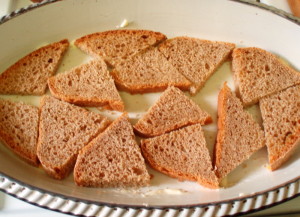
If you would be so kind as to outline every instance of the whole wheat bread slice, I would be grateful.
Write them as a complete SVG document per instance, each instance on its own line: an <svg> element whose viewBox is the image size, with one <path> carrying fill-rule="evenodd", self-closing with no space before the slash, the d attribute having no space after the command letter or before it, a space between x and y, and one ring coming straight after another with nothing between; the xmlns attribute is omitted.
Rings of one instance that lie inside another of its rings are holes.
<svg viewBox="0 0 300 217"><path fill-rule="evenodd" d="M261 99L259 102L262 115L267 147L268 147L269 162L271 170L276 170L284 163L288 160L298 146L300 142L300 85L299 85L283 90L278 93Z"/></svg>
<svg viewBox="0 0 300 217"><path fill-rule="evenodd" d="M83 106L104 106L113 110L124 111L124 104L115 86L113 78L111 77L103 60L98 58L98 59L91 61L87 63L74 68L67 72L59 74L48 79L49 88L51 92L55 97L71 103Z"/></svg>
<svg viewBox="0 0 300 217"><path fill-rule="evenodd" d="M257 103L262 97L270 95L294 85L300 83L300 73L296 71L282 62L278 57L273 54L262 49L253 47L247 48L238 48L234 50L232 56L233 56L232 67L234 74L234 78L236 85L238 89L238 93L241 97L242 101L245 106L251 105Z"/></svg>
<svg viewBox="0 0 300 217"><path fill-rule="evenodd" d="M215 148L214 157L216 172L219 179L223 178L227 175L239 165L250 157L255 152L264 146L265 144L264 132L255 121L250 114L243 110L243 106L240 100L229 88L226 83L225 83L218 96L218 125L217 142Z"/></svg>
<svg viewBox="0 0 300 217"><path fill-rule="evenodd" d="M189 126L155 137L141 140L141 147L143 155L145 158L153 168L172 177L178 178L180 180L188 180L195 181L204 186L210 188L218 188L219 185L218 180L213 170L212 163L209 152L206 145L205 137L200 124L197 124Z"/></svg>
<svg viewBox="0 0 300 217"><path fill-rule="evenodd" d="M39 116L39 112L38 108L30 105L25 104L21 102L13 102L6 100L0 99L0 140L15 153L23 159L36 167L39 163L37 156L37 144L38 132Z"/></svg>
<svg viewBox="0 0 300 217"><path fill-rule="evenodd" d="M74 179L76 184L80 186L101 187L136 187L149 185L150 179L140 148L136 142L132 127L128 120L127 114L125 113L111 124L107 129L81 150L76 163L74 171Z"/></svg>
<svg viewBox="0 0 300 217"><path fill-rule="evenodd" d="M195 38L187 37L174 37L176 38L169 39L165 41L159 45L159 49L165 56L171 64L177 68L180 73L193 83L190 88L190 93L194 95L203 87L205 83L210 77L217 69L228 57L232 51L234 49L235 45L231 43L204 40Z"/></svg>
<svg viewBox="0 0 300 217"><path fill-rule="evenodd" d="M157 48L150 48L117 65L115 69L111 73L115 81L117 86L120 90L124 90L131 93L137 93L158 92L164 90L169 86L175 86L181 89L186 90L190 87L191 83L172 66L163 55L159 52Z"/></svg>
<svg viewBox="0 0 300 217"><path fill-rule="evenodd" d="M114 66L119 63L131 56L134 55L150 46L155 45L162 41L166 39L166 37L164 34L157 32L145 30L135 30L123 29L121 30L114 30L102 32L95 33L81 37L75 41L75 45L83 51L95 57L100 57L104 59L110 66Z"/></svg>
<svg viewBox="0 0 300 217"><path fill-rule="evenodd" d="M200 108L197 104L190 99L182 92L177 88L173 87L169 87L160 97L157 101L138 122L134 125L134 129L140 134L147 137L153 136L157 136L175 129L188 125L198 123L203 124L207 124L212 122L211 116L206 112Z"/></svg>
<svg viewBox="0 0 300 217"><path fill-rule="evenodd" d="M45 93L47 86L47 79L55 73L61 61L63 56L69 45L68 40L64 39L66 40L59 41L40 48L27 55L21 59L11 66L0 75L0 94L11 94L34 95L41 95Z"/></svg>
<svg viewBox="0 0 300 217"><path fill-rule="evenodd" d="M41 108L37 154L42 166L49 175L57 179L62 179L66 177L73 168L78 154L80 150L107 127L110 122L107 118L102 116L102 115L87 111L86 109L61 101L50 96L44 96L41 100L40 104Z"/></svg>

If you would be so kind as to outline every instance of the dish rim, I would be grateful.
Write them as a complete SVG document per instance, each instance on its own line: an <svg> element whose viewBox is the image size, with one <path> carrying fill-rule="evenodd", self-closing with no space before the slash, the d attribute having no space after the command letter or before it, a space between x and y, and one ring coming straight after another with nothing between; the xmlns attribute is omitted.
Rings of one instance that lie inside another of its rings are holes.
<svg viewBox="0 0 300 217"><path fill-rule="evenodd" d="M300 181L300 175L288 181L265 190L246 196L242 196L229 199L223 200L217 202L201 203L186 205L135 205L112 203L96 201L84 199L77 198L72 196L67 196L63 194L57 193L37 187L16 179L0 171L0 182L6 179L12 184L16 183L27 188L32 191L36 191L42 194L46 194L54 197L58 197L64 200L70 200L76 202L82 202L88 205L93 205L108 207L112 208L135 209L140 209L153 210L157 209L162 210L174 209L177 210L182 209L186 209L203 208L211 206L218 206L224 204L232 204L243 201L254 199L260 196L266 195L271 193L280 191L282 189L287 188L291 185L295 184ZM256 1L246 0L228 0L238 3L240 3L266 10L272 13L290 21L290 22L294 23L300 27L300 19L282 10ZM26 7L21 8L1 17L0 18L0 25L5 23L18 16L40 7L45 6L52 3L60 2L62 0L45 0L39 3L34 3ZM261 206L258 208L251 209L245 212L237 212L231 215L226 216L234 216L238 214L248 214L266 209L277 205L295 198L300 195L300 191L291 196L286 196L282 200L273 202L270 204ZM7 189L0 187L0 191L26 202L42 208L67 214L82 216L82 214L75 214L71 212L65 212L59 209L54 209L50 207L36 203L26 199L26 197L19 197L17 194L11 193Z"/></svg>

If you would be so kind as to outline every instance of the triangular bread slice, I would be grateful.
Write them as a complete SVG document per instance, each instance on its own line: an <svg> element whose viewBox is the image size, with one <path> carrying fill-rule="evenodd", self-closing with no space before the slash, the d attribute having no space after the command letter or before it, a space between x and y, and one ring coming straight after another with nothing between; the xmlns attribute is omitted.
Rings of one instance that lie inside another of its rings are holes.
<svg viewBox="0 0 300 217"><path fill-rule="evenodd" d="M53 43L38 49L29 54L18 61L1 74L0 75L0 94L10 94L33 95L41 95L45 93L47 86L47 79L55 73L61 61L63 56L69 45L68 39L67 41L66 39L61 41Z"/></svg>
<svg viewBox="0 0 300 217"><path fill-rule="evenodd" d="M268 150L270 169L275 170L279 168L282 164L288 160L295 150L299 145L300 141L300 85L298 85L284 90L278 93L261 99L259 102L263 120L264 132L265 130L266 143Z"/></svg>
<svg viewBox="0 0 300 217"><path fill-rule="evenodd" d="M217 142L215 148L214 159L215 163L216 173L219 179L222 179L239 165L246 160L255 152L262 148L265 144L264 132L259 125L248 112L243 110L243 106L240 100L229 88L226 83L225 83L218 96L218 125Z"/></svg>
<svg viewBox="0 0 300 217"><path fill-rule="evenodd" d="M157 101L138 122L134 125L134 129L140 134L147 137L156 136L163 134L187 125L198 123L202 124L207 124L212 122L212 119L210 115L199 107L197 104L190 99L181 91L177 88L173 87L169 87L160 97Z"/></svg>
<svg viewBox="0 0 300 217"><path fill-rule="evenodd" d="M71 103L83 106L92 106L96 107L101 106L114 110L123 111L124 109L124 104L115 86L114 81L107 69L105 62L101 59L98 58L87 63L74 68L67 72L59 74L48 79L48 83L50 91L55 97Z"/></svg>
<svg viewBox="0 0 300 217"><path fill-rule="evenodd" d="M194 95L203 87L205 83L210 77L217 69L228 57L234 48L235 46L234 44L225 42L211 41L188 37L174 37L176 38L169 39L165 41L159 45L159 49L165 56L171 64L177 68L177 70L193 83L190 89L190 93Z"/></svg>
<svg viewBox="0 0 300 217"><path fill-rule="evenodd" d="M234 79L240 96L244 105L246 106L254 104L258 102L262 97L271 95L279 91L295 85L300 83L300 72L296 71L282 62L278 57L271 53L259 48L251 47L246 48L238 48L233 51L232 69L234 72Z"/></svg>
<svg viewBox="0 0 300 217"><path fill-rule="evenodd" d="M40 104L41 108L37 154L42 166L49 175L57 179L62 179L68 175L73 168L78 154L80 150L107 127L110 122L107 118L102 116L102 115L91 112L83 108L61 101L50 96L44 96L41 100Z"/></svg>
<svg viewBox="0 0 300 217"><path fill-rule="evenodd" d="M114 66L119 63L131 56L134 55L150 46L155 45L162 41L166 39L166 37L164 34L157 32L145 30L137 30L124 29L120 30L114 30L102 32L95 33L81 37L75 41L75 45L83 51L90 55L103 58L110 66Z"/></svg>
<svg viewBox="0 0 300 217"><path fill-rule="evenodd" d="M190 87L191 83L182 75L178 72L176 68L171 65L163 55L159 52L157 48L150 48L145 51L141 52L138 54L116 66L116 67L111 73L115 81L117 86L120 90L124 90L131 93L137 93L158 92L164 90L169 86L175 86L181 89L186 90Z"/></svg>
<svg viewBox="0 0 300 217"><path fill-rule="evenodd" d="M37 145L38 133L39 115L39 111L37 107L36 107L19 102L17 103L6 100L0 99L0 140L15 153L23 159L36 167L39 163L37 156Z"/></svg>
<svg viewBox="0 0 300 217"><path fill-rule="evenodd" d="M129 121L126 113L125 113L117 119L102 133L90 142L88 146L84 147L80 152L74 170L74 179L76 184L80 186L101 187L132 187L145 186L149 185L150 180L150 176L147 171L145 162L142 156L140 148L136 142L132 126Z"/></svg>
<svg viewBox="0 0 300 217"><path fill-rule="evenodd" d="M213 170L212 162L210 156L209 151L206 145L205 137L200 124L197 124L185 127L160 136L141 140L141 147L143 155L145 158L153 168L172 177L178 178L180 180L188 180L195 181L204 186L210 188L218 188L219 184L218 180Z"/></svg>

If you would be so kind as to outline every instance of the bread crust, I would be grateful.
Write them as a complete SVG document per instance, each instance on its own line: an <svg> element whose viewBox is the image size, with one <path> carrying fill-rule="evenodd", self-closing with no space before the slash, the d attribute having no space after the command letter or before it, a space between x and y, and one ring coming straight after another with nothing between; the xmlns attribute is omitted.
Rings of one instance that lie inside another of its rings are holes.
<svg viewBox="0 0 300 217"><path fill-rule="evenodd" d="M167 83L162 83L154 85L151 85L150 83L146 85L141 85L137 84L133 86L129 86L124 83L124 82L120 80L118 76L112 70L111 74L113 77L115 81L117 88L121 91L125 91L131 94L142 94L160 92L165 91L168 87L173 86L174 86L184 91L188 91L190 87L191 83L189 82L185 82L173 84Z"/></svg>

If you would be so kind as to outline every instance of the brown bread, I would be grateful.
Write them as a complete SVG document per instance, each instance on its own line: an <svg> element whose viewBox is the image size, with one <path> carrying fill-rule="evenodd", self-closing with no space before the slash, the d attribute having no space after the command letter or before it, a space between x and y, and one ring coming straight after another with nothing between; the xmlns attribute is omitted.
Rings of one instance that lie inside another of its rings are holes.
<svg viewBox="0 0 300 217"><path fill-rule="evenodd" d="M243 110L243 107L241 102L229 88L225 83L218 96L218 125L217 142L215 148L214 159L215 163L216 173L219 179L223 178L227 175L239 165L250 157L255 152L265 145L264 133L257 122L256 123L250 114Z"/></svg>
<svg viewBox="0 0 300 217"><path fill-rule="evenodd" d="M160 135L175 129L188 125L198 123L203 124L207 124L212 122L211 116L206 112L204 111L196 104L177 88L173 87L169 87L160 97L157 101L147 112L134 126L135 130L140 134L147 137Z"/></svg>
<svg viewBox="0 0 300 217"><path fill-rule="evenodd" d="M162 41L166 39L166 37L164 34L157 32L145 30L137 30L123 29L121 30L114 30L102 32L95 33L81 37L75 41L75 45L82 50L87 53L95 57L100 57L104 59L110 66L114 66L119 63L123 61L129 57L134 55L150 46L155 45Z"/></svg>
<svg viewBox="0 0 300 217"><path fill-rule="evenodd" d="M232 69L234 72L234 79L240 96L244 105L246 106L254 104L258 102L262 97L271 95L279 91L295 85L300 83L300 73L289 67L281 61L277 56L262 49L253 47L247 48L238 48L233 51Z"/></svg>
<svg viewBox="0 0 300 217"><path fill-rule="evenodd" d="M195 181L204 186L210 188L218 188L219 185L218 180L213 170L212 163L206 144L205 138L200 124L197 124L189 126L152 138L141 140L141 146L142 152L145 158L153 168L172 177L178 178L180 180L188 180Z"/></svg>
<svg viewBox="0 0 300 217"><path fill-rule="evenodd" d="M55 73L61 61L63 56L69 45L68 39L67 41L66 39L61 41L47 45L36 50L19 60L0 75L0 94L11 94L34 95L41 95L45 93L47 86L47 79Z"/></svg>
<svg viewBox="0 0 300 217"><path fill-rule="evenodd" d="M165 56L171 64L177 68L180 73L193 83L190 89L190 93L194 95L203 87L205 83L209 78L217 69L228 57L232 51L234 49L235 45L231 43L211 41L188 37L176 37L165 41L159 45L159 49Z"/></svg>
<svg viewBox="0 0 300 217"><path fill-rule="evenodd" d="M39 163L37 156L37 141L38 135L39 113L38 108L20 102L18 103L0 99L0 140L15 153L29 163L35 166L37 166Z"/></svg>
<svg viewBox="0 0 300 217"><path fill-rule="evenodd" d="M135 138L132 127L128 120L127 114L125 113L111 124L105 131L98 136L87 146L81 150L76 163L74 171L74 177L76 184L80 186L101 187L136 187L149 185L150 180L150 176L147 171L146 166L139 147L135 140Z"/></svg>
<svg viewBox="0 0 300 217"><path fill-rule="evenodd" d="M298 146L300 142L300 85L296 85L298 86L291 87L278 93L261 99L259 102L263 120L264 132L265 130L266 143L268 150L270 169L275 170L279 168L282 164L288 160Z"/></svg>
<svg viewBox="0 0 300 217"><path fill-rule="evenodd" d="M42 166L49 175L57 179L62 179L66 177L73 168L79 151L107 127L110 122L108 119L99 114L87 111L86 109L61 101L50 96L44 96L41 100L41 108L38 143L37 154Z"/></svg>
<svg viewBox="0 0 300 217"><path fill-rule="evenodd" d="M134 94L134 93L138 93L157 92L164 90L169 86L175 86L181 89L186 90L190 87L191 83L172 66L163 55L159 52L157 48L150 48L145 51L139 53L126 61L119 64L111 73L115 81L118 88Z"/></svg>
<svg viewBox="0 0 300 217"><path fill-rule="evenodd" d="M104 106L113 110L124 111L124 104L115 86L113 78L111 77L103 60L98 58L98 59L91 61L87 63L74 68L67 72L59 74L48 79L49 88L51 92L56 98L61 99L67 102L83 106L92 106L96 107L100 106Z"/></svg>

